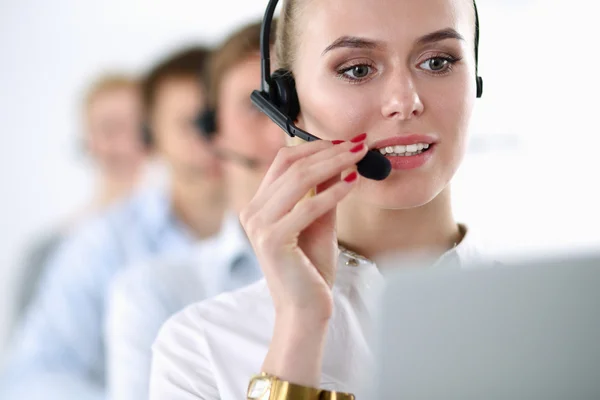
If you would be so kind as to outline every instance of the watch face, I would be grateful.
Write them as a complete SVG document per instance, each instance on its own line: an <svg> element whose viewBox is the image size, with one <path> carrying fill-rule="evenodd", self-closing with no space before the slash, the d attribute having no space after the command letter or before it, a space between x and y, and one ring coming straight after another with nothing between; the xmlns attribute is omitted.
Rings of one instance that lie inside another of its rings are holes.
<svg viewBox="0 0 600 400"><path fill-rule="evenodd" d="M271 383L268 378L255 378L251 383L248 392L248 399L259 400L268 400L270 393Z"/></svg>

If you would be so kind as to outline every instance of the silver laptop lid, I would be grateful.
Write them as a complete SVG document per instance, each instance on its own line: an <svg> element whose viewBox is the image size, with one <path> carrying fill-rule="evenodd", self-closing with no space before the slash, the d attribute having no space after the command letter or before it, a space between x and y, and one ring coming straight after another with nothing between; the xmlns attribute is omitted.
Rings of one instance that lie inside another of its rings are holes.
<svg viewBox="0 0 600 400"><path fill-rule="evenodd" d="M377 345L376 399L600 399L600 256L582 256L548 260L529 260L509 265L476 265L469 268L443 267L398 271L388 275L383 299L379 341Z"/></svg>

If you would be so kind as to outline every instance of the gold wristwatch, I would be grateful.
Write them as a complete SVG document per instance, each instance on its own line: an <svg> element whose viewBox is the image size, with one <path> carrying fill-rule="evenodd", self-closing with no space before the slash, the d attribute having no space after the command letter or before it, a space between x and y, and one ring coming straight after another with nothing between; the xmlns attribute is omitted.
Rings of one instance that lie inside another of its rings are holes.
<svg viewBox="0 0 600 400"><path fill-rule="evenodd" d="M351 394L329 391L302 386L283 381L271 375L265 373L261 373L251 379L247 393L247 400L355 400L355 396Z"/></svg>

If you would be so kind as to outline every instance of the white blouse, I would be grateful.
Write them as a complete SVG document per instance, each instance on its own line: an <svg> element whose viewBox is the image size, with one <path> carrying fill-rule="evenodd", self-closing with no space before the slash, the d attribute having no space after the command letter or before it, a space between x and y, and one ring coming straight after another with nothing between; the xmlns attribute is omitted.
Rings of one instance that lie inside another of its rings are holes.
<svg viewBox="0 0 600 400"><path fill-rule="evenodd" d="M274 307L264 278L255 284L234 292L226 293L212 299L191 305L171 318L162 328L154 344L150 396L150 400L237 400L244 399L250 378L260 371L271 341L275 318ZM356 257L348 251L342 250L339 257L336 281L333 288L334 300L334 312L329 324L322 369L321 388L358 394L365 389L373 363L373 357L370 337L377 311L377 301L384 279L376 265L368 260ZM448 262L464 265L474 263L480 255L473 243L472 234L467 233L461 243L443 255L444 265Z"/></svg>

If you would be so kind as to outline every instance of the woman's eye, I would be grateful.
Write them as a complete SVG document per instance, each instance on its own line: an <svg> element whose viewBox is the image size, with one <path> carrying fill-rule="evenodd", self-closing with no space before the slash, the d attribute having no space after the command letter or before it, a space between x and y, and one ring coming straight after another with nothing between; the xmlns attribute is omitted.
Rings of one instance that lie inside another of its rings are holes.
<svg viewBox="0 0 600 400"><path fill-rule="evenodd" d="M371 71L371 67L367 65L356 65L351 67L344 70L343 73L345 76L351 79L362 79L368 76Z"/></svg>
<svg viewBox="0 0 600 400"><path fill-rule="evenodd" d="M443 71L452 63L452 60L446 58L440 57L435 57L427 60L420 65L421 68L434 72L438 72Z"/></svg>

